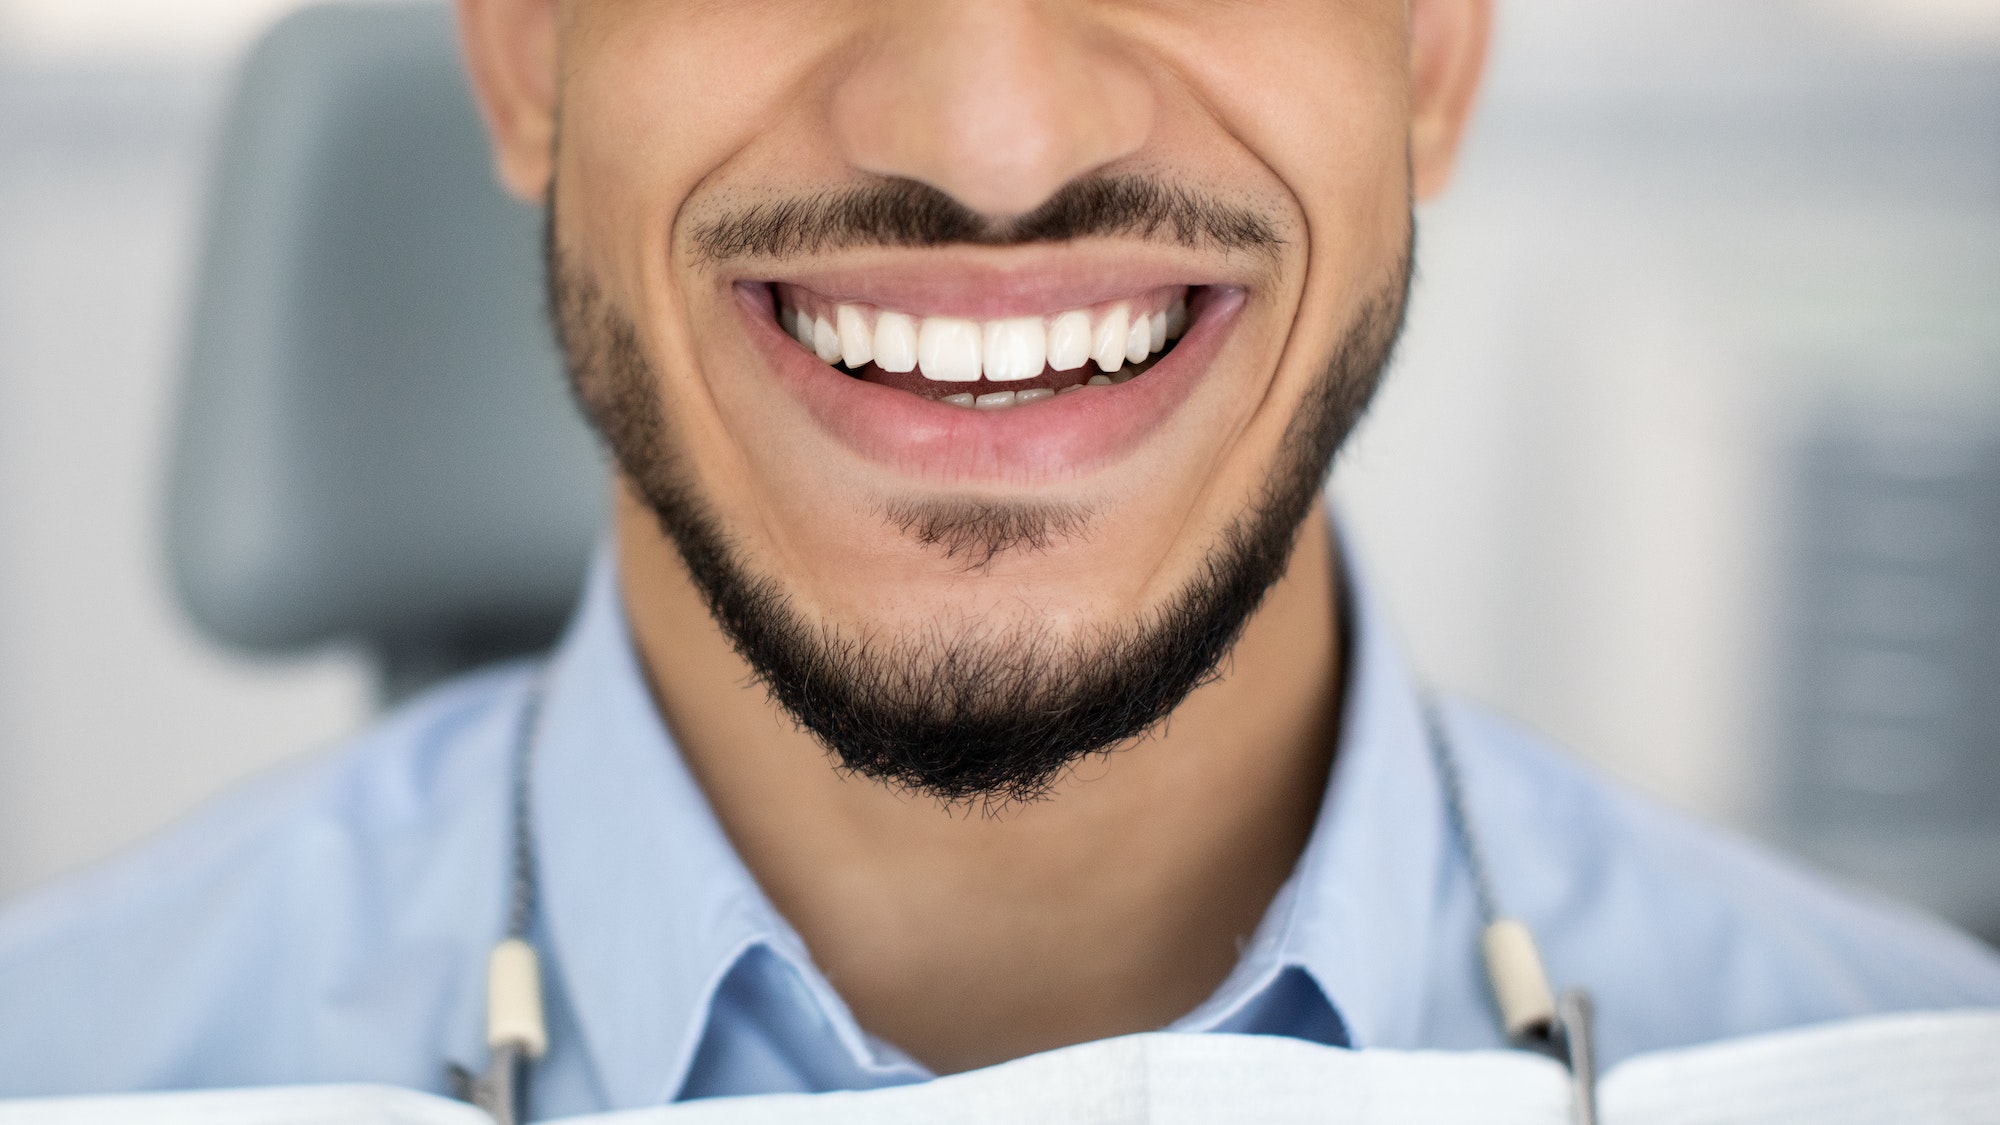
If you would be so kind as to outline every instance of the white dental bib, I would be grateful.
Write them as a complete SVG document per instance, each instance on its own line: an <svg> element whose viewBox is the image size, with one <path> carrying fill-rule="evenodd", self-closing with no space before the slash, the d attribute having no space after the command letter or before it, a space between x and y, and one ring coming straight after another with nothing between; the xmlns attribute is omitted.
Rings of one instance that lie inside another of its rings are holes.
<svg viewBox="0 0 2000 1125"><path fill-rule="evenodd" d="M1435 1125L1559 1125L1569 1117L1569 1076L1558 1062L1523 1052L1350 1051L1274 1037L1158 1033L1093 1042L915 1085L873 1091L715 1099L566 1119L563 1125ZM1611 1069L1598 1086L1602 1117L1610 1125L1875 1125L1988 1125L2000 1121L2000 1011L1984 1010L1876 1017L1640 1056ZM464 1102L388 1087L328 1086L0 1102L0 1125L492 1125L486 1113Z"/></svg>

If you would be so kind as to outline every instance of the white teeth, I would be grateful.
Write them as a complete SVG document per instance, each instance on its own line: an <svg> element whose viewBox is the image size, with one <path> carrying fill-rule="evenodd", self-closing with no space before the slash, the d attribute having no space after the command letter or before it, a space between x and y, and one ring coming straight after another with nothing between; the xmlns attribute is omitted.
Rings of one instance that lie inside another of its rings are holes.
<svg viewBox="0 0 2000 1125"><path fill-rule="evenodd" d="M1051 388L1036 388L1016 392L1016 401L1017 405L1054 397L1056 391Z"/></svg>
<svg viewBox="0 0 2000 1125"><path fill-rule="evenodd" d="M980 326L975 322L956 318L928 317L922 321L918 332L917 349L918 364L924 377L936 381L968 382L980 380L982 364L982 334Z"/></svg>
<svg viewBox="0 0 2000 1125"><path fill-rule="evenodd" d="M1143 316L1133 318L1128 332L1125 351L1125 359L1131 363L1137 363L1146 359L1151 351L1151 341L1150 318Z"/></svg>
<svg viewBox="0 0 2000 1125"><path fill-rule="evenodd" d="M917 367L917 332L915 320L907 314L885 311L877 316L872 342L872 349L876 365L886 372L905 373Z"/></svg>
<svg viewBox="0 0 2000 1125"><path fill-rule="evenodd" d="M1109 376L1100 374L1092 376L1087 382L1087 386L1108 386L1112 384L1112 380Z"/></svg>
<svg viewBox="0 0 2000 1125"><path fill-rule="evenodd" d="M977 396L974 401L974 407L982 409L998 409L1014 406L1017 398L1016 392L1007 391L982 394Z"/></svg>
<svg viewBox="0 0 2000 1125"><path fill-rule="evenodd" d="M857 369L869 363L873 358L872 335L861 309L853 305L843 304L836 309L836 329L839 341L842 362L851 369Z"/></svg>
<svg viewBox="0 0 2000 1125"><path fill-rule="evenodd" d="M1121 304L1114 307L1099 320L1093 337L1091 356L1101 370L1108 372L1116 370L1124 365L1128 331L1128 311L1126 306Z"/></svg>
<svg viewBox="0 0 2000 1125"><path fill-rule="evenodd" d="M1048 366L1057 371L1069 371L1083 366L1090 358L1091 330L1089 314L1081 310L1074 310L1057 316L1049 328L1047 342Z"/></svg>
<svg viewBox="0 0 2000 1125"><path fill-rule="evenodd" d="M841 358L841 350L839 337L833 325L824 317L819 317L814 321L812 329L812 345L819 359L825 363L833 363Z"/></svg>
<svg viewBox="0 0 2000 1125"><path fill-rule="evenodd" d="M776 315L780 327L824 362L857 370L872 363L883 371L898 373L920 370L928 380L947 382L1007 382L1037 379L1050 369L1065 373L1093 364L1113 377L1160 352L1187 328L1188 316L1184 293L1160 311L1134 313L1129 302L1119 302L1101 310L1074 309L1050 316L1013 317L984 322L956 317L918 317L859 304L837 304L819 314L781 303ZM1036 393L1029 401L1049 396Z"/></svg>
<svg viewBox="0 0 2000 1125"><path fill-rule="evenodd" d="M1040 317L1024 317L987 322L984 329L983 352L983 373L987 380L996 382L1032 379L1041 375L1047 360L1047 332Z"/></svg>
<svg viewBox="0 0 2000 1125"><path fill-rule="evenodd" d="M975 396L970 393L960 393L944 397L941 401L944 403L957 406L970 407L975 406Z"/></svg>

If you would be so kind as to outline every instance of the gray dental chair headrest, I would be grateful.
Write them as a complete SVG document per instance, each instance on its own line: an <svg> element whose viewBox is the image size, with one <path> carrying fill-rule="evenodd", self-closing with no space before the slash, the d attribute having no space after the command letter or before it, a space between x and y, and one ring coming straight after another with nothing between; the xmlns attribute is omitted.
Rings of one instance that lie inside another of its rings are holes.
<svg viewBox="0 0 2000 1125"><path fill-rule="evenodd" d="M605 474L593 442L568 399L540 295L539 212L508 200L493 183L488 149L466 87L448 8L440 3L323 4L285 19L252 49L232 94L214 166L170 474L168 552L183 604L207 634L239 648L282 653L343 639L363 643L380 657L385 693L393 697L474 663L547 645L568 611L604 516Z"/></svg>

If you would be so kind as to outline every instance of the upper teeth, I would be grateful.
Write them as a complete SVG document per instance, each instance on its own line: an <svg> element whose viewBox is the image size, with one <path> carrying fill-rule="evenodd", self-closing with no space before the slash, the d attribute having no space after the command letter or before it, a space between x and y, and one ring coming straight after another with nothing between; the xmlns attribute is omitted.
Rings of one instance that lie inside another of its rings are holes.
<svg viewBox="0 0 2000 1125"><path fill-rule="evenodd" d="M1036 378L1048 367L1062 373L1093 362L1105 373L1146 360L1183 332L1187 321L1185 292L1177 289L1163 307L1145 308L1133 300L1057 313L983 321L943 316L919 317L862 304L842 303L807 312L806 300L788 290L782 294L778 320L786 331L823 361L857 368L872 362L884 371L902 373L918 368L926 379L945 382L1018 381Z"/></svg>

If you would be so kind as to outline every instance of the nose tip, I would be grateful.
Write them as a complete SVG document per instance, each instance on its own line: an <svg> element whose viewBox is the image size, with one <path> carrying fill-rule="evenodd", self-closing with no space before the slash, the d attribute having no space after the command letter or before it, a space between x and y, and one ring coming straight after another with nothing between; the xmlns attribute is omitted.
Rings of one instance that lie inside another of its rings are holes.
<svg viewBox="0 0 2000 1125"><path fill-rule="evenodd" d="M1075 178L1139 150L1153 127L1154 95L1144 73L1091 35L1088 25L1037 0L924 0L899 7L893 29L876 39L841 79L833 98L833 134L848 161L864 171L925 182L981 213L999 220L1027 213Z"/></svg>

